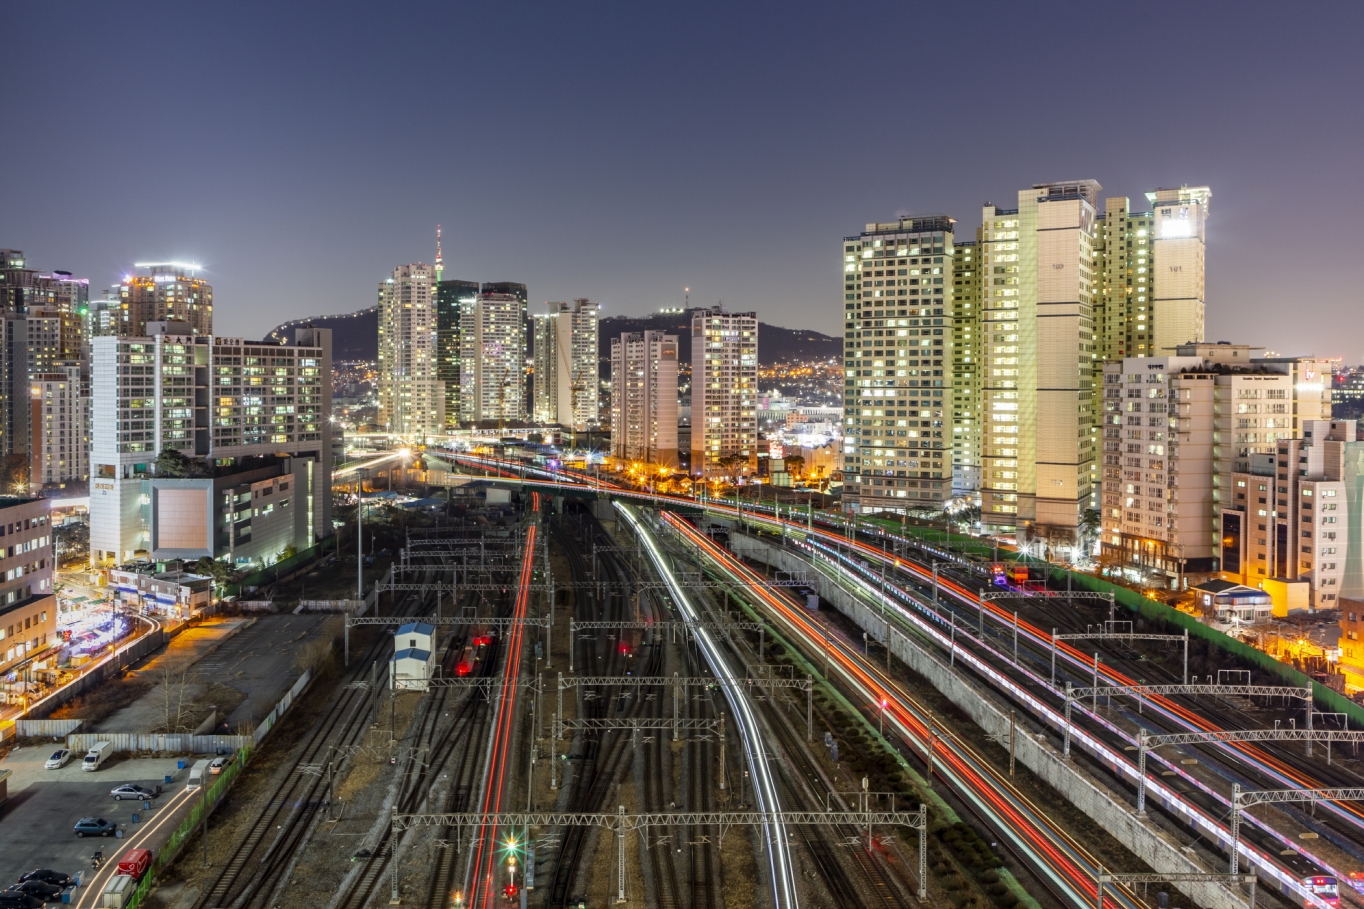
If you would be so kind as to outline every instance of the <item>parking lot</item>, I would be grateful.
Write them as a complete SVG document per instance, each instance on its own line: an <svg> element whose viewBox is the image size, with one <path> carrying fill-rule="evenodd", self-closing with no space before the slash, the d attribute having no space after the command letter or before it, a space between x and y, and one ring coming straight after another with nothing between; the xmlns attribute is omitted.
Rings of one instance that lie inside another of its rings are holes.
<svg viewBox="0 0 1364 909"><path fill-rule="evenodd" d="M194 759L186 758L187 769L177 770L176 759L111 759L97 772L82 771L79 755L59 770L44 770L43 763L60 744L16 749L0 766L11 770L8 801L0 806L0 886L8 886L22 874L37 868L49 868L74 876L81 870L86 884L78 891L74 906L93 906L108 877L113 875L119 857L131 847L158 850L176 828L196 793L187 793L184 786ZM75 837L72 828L76 821L85 816L101 817L118 824L123 837ZM114 801L109 791L124 783L135 783L154 790L159 783L164 790L147 811L141 801ZM97 872L91 872L90 859L95 850L102 850L107 863ZM173 779L169 786L163 779L169 774Z"/></svg>

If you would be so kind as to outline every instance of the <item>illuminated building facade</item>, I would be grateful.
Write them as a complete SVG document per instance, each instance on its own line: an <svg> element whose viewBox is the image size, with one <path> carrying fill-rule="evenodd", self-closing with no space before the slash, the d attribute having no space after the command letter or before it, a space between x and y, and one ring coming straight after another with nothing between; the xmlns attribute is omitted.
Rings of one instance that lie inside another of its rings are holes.
<svg viewBox="0 0 1364 909"><path fill-rule="evenodd" d="M611 340L611 454L614 458L673 467L678 467L678 337L659 331L625 332Z"/></svg>
<svg viewBox="0 0 1364 909"><path fill-rule="evenodd" d="M0 673L16 672L32 661L42 658L64 643L57 634L57 603L53 589L54 561L49 499L0 496Z"/></svg>
<svg viewBox="0 0 1364 909"><path fill-rule="evenodd" d="M844 501L852 511L940 508L953 494L953 438L951 426L954 351L947 346L954 340L954 220L943 215L869 224L861 234L843 239L845 342L845 404ZM961 325L963 342L969 333Z"/></svg>
<svg viewBox="0 0 1364 909"><path fill-rule="evenodd" d="M85 481L88 477L90 402L84 366L79 360L55 363L46 371L35 374L30 380L31 407L30 484L35 488L58 486L73 481Z"/></svg>
<svg viewBox="0 0 1364 909"><path fill-rule="evenodd" d="M436 317L437 377L444 390L446 428L457 428L460 419L461 325L464 311L472 307L479 292L478 282L451 279L438 280L436 292Z"/></svg>
<svg viewBox="0 0 1364 909"><path fill-rule="evenodd" d="M524 417L525 330L523 297L515 294L481 292L462 313L461 331L460 418L462 422L521 422Z"/></svg>
<svg viewBox="0 0 1364 909"><path fill-rule="evenodd" d="M1087 180L1041 184L1020 192L1016 209L985 205L981 227L982 437L982 521L987 527L1062 546L1077 542L1084 510L1094 506L1093 371L1094 244L1098 182Z"/></svg>
<svg viewBox="0 0 1364 909"><path fill-rule="evenodd" d="M599 423L598 366L598 326L600 306L586 299L577 299L570 303L549 303L550 313L536 313L532 320L534 327L533 401L535 422L560 425L582 431Z"/></svg>
<svg viewBox="0 0 1364 909"><path fill-rule="evenodd" d="M1247 481L1247 475L1262 470L1278 449L1330 418L1330 389L1322 378L1326 360L1264 357L1262 348L1223 343L1180 344L1172 357L1132 357L1104 365L1102 388L1102 551L1111 566L1133 570L1147 579L1157 575L1174 587L1182 576L1219 570L1253 587L1266 577L1272 551L1266 527L1277 506L1257 501L1255 485L1275 485L1264 480ZM1258 489L1260 496L1273 500L1274 493Z"/></svg>
<svg viewBox="0 0 1364 909"><path fill-rule="evenodd" d="M192 275L200 266L180 263L140 263L135 267L148 269L148 275L126 275L120 289L122 312L118 334L126 336L145 336L148 323L173 320L186 322L194 335L211 335L213 328L213 289L207 281Z"/></svg>
<svg viewBox="0 0 1364 909"><path fill-rule="evenodd" d="M758 321L755 312L729 313L721 307L693 310L691 346L691 474L699 476L746 476L755 472L758 447L757 426L757 365ZM732 468L727 465L730 458L737 459L737 466Z"/></svg>
<svg viewBox="0 0 1364 909"><path fill-rule="evenodd" d="M292 345L192 334L184 321L150 323L148 337L97 337L92 344L92 403L90 545L93 560L118 564L137 558L227 558L238 564L272 562L287 545L302 550L331 534L331 330L295 329ZM169 449L180 453L197 468L188 475L158 474L158 456Z"/></svg>
<svg viewBox="0 0 1364 909"><path fill-rule="evenodd" d="M398 266L379 287L378 370L379 424L389 432L404 437L421 438L445 431L446 403L443 383L438 374L436 291L431 267L421 263Z"/></svg>

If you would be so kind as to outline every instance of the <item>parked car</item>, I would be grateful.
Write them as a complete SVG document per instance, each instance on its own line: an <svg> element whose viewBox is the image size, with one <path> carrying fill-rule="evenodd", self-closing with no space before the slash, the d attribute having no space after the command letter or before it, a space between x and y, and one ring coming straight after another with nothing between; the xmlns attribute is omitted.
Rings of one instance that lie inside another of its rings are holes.
<svg viewBox="0 0 1364 909"><path fill-rule="evenodd" d="M42 900L23 892L6 890L0 892L0 909L40 909L44 904Z"/></svg>
<svg viewBox="0 0 1364 909"><path fill-rule="evenodd" d="M58 769L64 766L72 759L72 753L67 749L60 749L52 754L45 763L45 769Z"/></svg>
<svg viewBox="0 0 1364 909"><path fill-rule="evenodd" d="M18 880L18 884L30 880L38 880L63 887L71 883L71 879L69 875L49 869L37 869L22 875Z"/></svg>
<svg viewBox="0 0 1364 909"><path fill-rule="evenodd" d="M110 795L116 800L130 799L133 800L142 800L154 798L157 794L151 790L136 784L124 784L111 790Z"/></svg>
<svg viewBox="0 0 1364 909"><path fill-rule="evenodd" d="M74 832L77 837L92 836L112 836L116 829L116 824L103 818L85 817L76 822L74 826Z"/></svg>
<svg viewBox="0 0 1364 909"><path fill-rule="evenodd" d="M235 754L216 758L209 764L209 772L212 776L220 774L235 761Z"/></svg>
<svg viewBox="0 0 1364 909"><path fill-rule="evenodd" d="M59 902L63 888L37 880L30 880L10 887L7 892L20 892L45 902Z"/></svg>

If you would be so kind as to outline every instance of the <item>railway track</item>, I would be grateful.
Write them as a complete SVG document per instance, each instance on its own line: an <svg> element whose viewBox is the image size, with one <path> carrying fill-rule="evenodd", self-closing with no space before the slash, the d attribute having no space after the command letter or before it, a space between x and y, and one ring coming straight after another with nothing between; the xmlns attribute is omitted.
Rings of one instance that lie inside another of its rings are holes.
<svg viewBox="0 0 1364 909"><path fill-rule="evenodd" d="M573 778L568 811L602 811L623 772L630 737L619 731L601 731L596 737L582 736L577 771ZM578 879L583 856L592 831L585 827L568 827L562 834L545 904L548 909L567 909ZM626 597L618 592L629 582L629 573L612 552L601 556L615 579L603 604L594 598L575 598L575 616L581 620L625 618L629 607ZM579 647L578 640L570 643L577 648L577 665L597 667L591 671L604 675L621 675L626 662L619 646L613 646L606 636L592 638L588 647ZM642 698L632 698L622 705L619 689L609 687L591 692L579 690L580 712L587 718L604 718L611 712L627 716L637 715ZM561 525L554 534L570 565L571 576L578 591L592 588L580 551L581 543L567 537ZM602 542L601 532L594 519L589 521L590 540ZM582 599L598 605L595 614L581 615Z"/></svg>
<svg viewBox="0 0 1364 909"><path fill-rule="evenodd" d="M233 851L225 867L196 903L196 909L248 909L268 895L324 804L325 778L320 774L303 773L296 770L278 784L263 803L260 817ZM365 722L377 701L377 686L366 679L386 643L381 635L366 650L328 706L326 711L309 733L298 756L297 764L324 764L331 748L343 749L356 744L364 733Z"/></svg>
<svg viewBox="0 0 1364 909"><path fill-rule="evenodd" d="M439 721L451 698L453 688L436 688L434 695L430 694L414 735L407 739L407 747L428 749L426 759L418 758L415 753L408 757L402 780L397 806L399 813L418 811L428 796L432 779L448 766L452 756L458 751L461 756L455 765L458 774L466 761L476 765L480 756L478 729L487 724L475 722L486 713L487 697L477 688L458 697L455 718L437 735ZM391 868L392 856L391 831L386 827L377 845L364 860L364 864L351 884L332 901L333 909L361 909L369 905ZM498 641L493 641L479 666L480 677L490 677L499 662ZM442 662L448 672L465 638L454 637Z"/></svg>

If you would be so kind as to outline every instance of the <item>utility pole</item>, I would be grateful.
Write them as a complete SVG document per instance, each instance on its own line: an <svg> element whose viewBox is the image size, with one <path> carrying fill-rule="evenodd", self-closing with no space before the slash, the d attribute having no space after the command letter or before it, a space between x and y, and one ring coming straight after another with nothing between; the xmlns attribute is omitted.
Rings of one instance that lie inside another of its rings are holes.
<svg viewBox="0 0 1364 909"><path fill-rule="evenodd" d="M363 476L357 470L357 592L356 598L363 601L363 541L362 518L363 507L362 503L363 485ZM377 612L377 595L376 597L376 614Z"/></svg>

